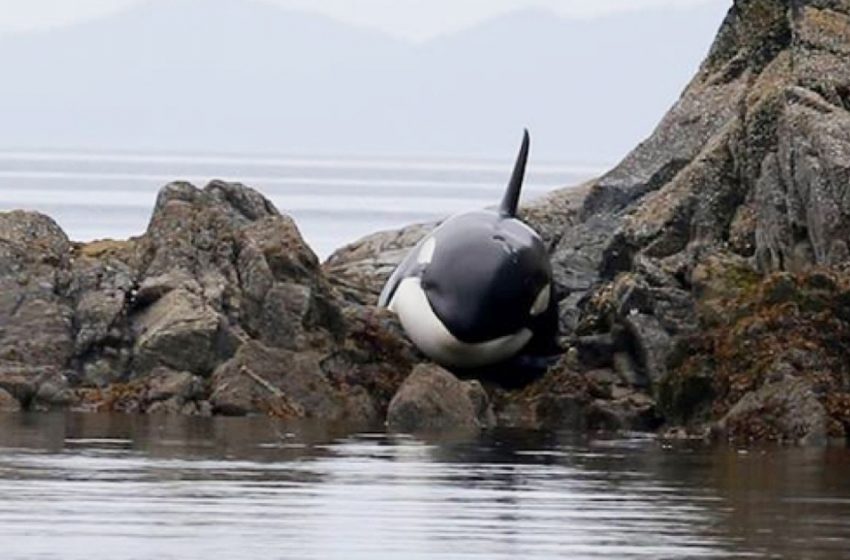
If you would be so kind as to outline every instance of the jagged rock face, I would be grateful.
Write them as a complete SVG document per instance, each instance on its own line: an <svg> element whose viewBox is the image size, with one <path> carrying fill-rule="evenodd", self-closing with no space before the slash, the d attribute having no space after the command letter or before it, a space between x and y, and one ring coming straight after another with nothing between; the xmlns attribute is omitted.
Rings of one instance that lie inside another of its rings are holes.
<svg viewBox="0 0 850 560"><path fill-rule="evenodd" d="M701 71L654 133L618 167L595 183L583 206L584 221L578 232L589 230L594 221L608 219L616 223L599 260L599 280L582 310L585 331L626 332L624 341L664 399L672 393L681 398L678 406L666 411L672 420L685 409L684 421L722 419L723 433L746 433L739 418L753 418L752 411L790 416L805 411L814 416L827 396L799 389L806 383L796 378L777 380L794 387L795 400L778 406L770 376L756 376L745 392L730 396L722 372L736 364L710 351L688 361L687 375L682 373L683 356L728 307L713 305L705 286L706 264L721 280L714 285L752 283L747 272L806 271L814 267L834 267L847 263L850 220L846 199L850 193L850 115L845 97L850 78L850 2L843 1L797 2L775 0L742 0L735 2ZM776 421L753 437L802 441L824 441L827 422L822 418L804 422ZM643 287L640 306L622 288L623 284L650 285L655 294ZM556 267L575 268L570 252L555 252ZM838 395L850 389L837 372L829 388ZM701 404L714 398L726 404L706 413ZM712 301L731 301L728 294ZM830 433L844 433L832 424Z"/></svg>
<svg viewBox="0 0 850 560"><path fill-rule="evenodd" d="M66 369L74 350L72 306L62 295L70 281L71 245L63 232L51 219L38 214L23 212L12 212L0 215L0 319L0 387L23 403L28 404L34 400L40 385L45 383L64 384Z"/></svg>
<svg viewBox="0 0 850 560"><path fill-rule="evenodd" d="M720 246L746 257L753 256L762 271L835 264L847 258L848 220L846 201L850 142L846 88L850 81L850 19L847 2L792 2L776 0L736 1L701 71L653 135L613 171L598 181L585 203L585 215L623 212L623 223L612 244L633 255L636 251L661 260L699 246ZM626 258L617 269L627 269L630 264Z"/></svg>
<svg viewBox="0 0 850 560"><path fill-rule="evenodd" d="M125 241L73 245L48 217L24 213L0 214L0 326L0 388L25 406L40 408L78 404L86 409L160 413L208 414L214 412L247 414L260 412L290 417L376 421L410 368L412 352L378 312L346 304L325 277L314 254L303 241L293 221L280 213L262 195L242 185L214 182L202 190L185 183L170 184L160 192L149 227L141 237ZM277 393L288 395L284 404L272 402Z"/></svg>

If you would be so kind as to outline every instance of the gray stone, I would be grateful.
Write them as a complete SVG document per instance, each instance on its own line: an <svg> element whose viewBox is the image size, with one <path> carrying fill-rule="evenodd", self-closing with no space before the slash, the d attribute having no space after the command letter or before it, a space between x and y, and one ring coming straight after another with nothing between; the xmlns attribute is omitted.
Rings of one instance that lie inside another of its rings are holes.
<svg viewBox="0 0 850 560"><path fill-rule="evenodd" d="M578 361L584 366L589 369L607 367L612 364L613 357L616 351L616 346L614 338L611 334L600 334L577 337L574 342L574 346L578 352Z"/></svg>
<svg viewBox="0 0 850 560"><path fill-rule="evenodd" d="M614 354L613 361L614 370L622 382L628 386L637 387L645 387L648 385L646 376L641 374L631 355L627 352L618 352Z"/></svg>
<svg viewBox="0 0 850 560"><path fill-rule="evenodd" d="M3 389L0 389L0 413L9 413L18 412L22 409L20 402L16 399L8 392Z"/></svg>
<svg viewBox="0 0 850 560"><path fill-rule="evenodd" d="M340 249L330 256L323 266L330 279L348 301L363 305L376 305L382 288L394 270L412 248L436 227L437 223L411 225L400 230L376 233Z"/></svg>
<svg viewBox="0 0 850 560"><path fill-rule="evenodd" d="M78 399L71 387L68 378L64 375L57 372L39 379L38 386L33 399L34 406L43 409L60 409L70 407L76 403Z"/></svg>
<svg viewBox="0 0 850 560"><path fill-rule="evenodd" d="M205 305L201 297L186 290L180 289L169 293L134 319L133 326L136 336L134 368L138 376L147 372L160 365L179 370L185 370L200 375L208 375L217 361L219 348L217 343L221 326L221 319L216 311Z"/></svg>
<svg viewBox="0 0 850 560"><path fill-rule="evenodd" d="M402 385L390 404L387 416L387 427L393 431L413 433L422 432L441 432L475 430L492 427L496 422L487 394L478 382L462 382L445 370L433 364L423 364L416 367L411 375Z"/></svg>
<svg viewBox="0 0 850 560"><path fill-rule="evenodd" d="M817 398L808 382L800 379L786 379L782 381L767 384L754 392L747 393L718 424L717 430L733 440L745 443L762 440L768 440L807 445L825 446L828 440L826 409Z"/></svg>
<svg viewBox="0 0 850 560"><path fill-rule="evenodd" d="M266 347L257 342L250 342L242 346L234 358L221 365L213 375L211 404L216 412L226 415L266 414L284 418L305 418L332 422L347 421L355 424L375 421L373 408L368 401L364 406L364 400L369 398L362 391L354 389L346 395L337 390L323 373L320 362L320 356L314 353L298 353Z"/></svg>
<svg viewBox="0 0 850 560"><path fill-rule="evenodd" d="M657 383L667 374L667 361L673 349L672 338L655 317L634 312L624 319L624 323L630 336L634 341L640 363L645 373L652 383Z"/></svg>
<svg viewBox="0 0 850 560"><path fill-rule="evenodd" d="M164 401L175 399L179 402L184 403L191 400L200 400L205 394L205 383L203 379L188 372L179 372L163 368L156 368L147 379L148 390L147 395L147 400L153 402Z"/></svg>

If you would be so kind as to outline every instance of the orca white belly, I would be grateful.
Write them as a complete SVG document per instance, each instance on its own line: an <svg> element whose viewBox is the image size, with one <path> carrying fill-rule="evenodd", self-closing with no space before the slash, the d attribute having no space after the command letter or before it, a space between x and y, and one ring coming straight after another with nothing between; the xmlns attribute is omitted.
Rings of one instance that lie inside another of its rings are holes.
<svg viewBox="0 0 850 560"><path fill-rule="evenodd" d="M446 328L434 312L421 285L419 278L405 278L399 285L389 307L393 311L397 314L405 330L417 347L429 357L444 366L463 368L472 368L486 366L504 361L514 356L528 344L534 335L529 329L523 329L512 335L485 342L472 344L460 341Z"/></svg>

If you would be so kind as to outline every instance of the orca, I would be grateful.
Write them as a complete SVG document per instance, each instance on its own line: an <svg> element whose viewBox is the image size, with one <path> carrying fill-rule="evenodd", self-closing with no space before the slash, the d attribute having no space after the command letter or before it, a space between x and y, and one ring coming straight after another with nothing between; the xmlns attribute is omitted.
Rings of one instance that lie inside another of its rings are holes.
<svg viewBox="0 0 850 560"><path fill-rule="evenodd" d="M380 295L379 306L390 309L397 315L404 330L421 352L444 367L468 370L504 363L518 356L542 338L554 340L557 327L557 312L553 292L552 271L547 249L539 234L517 217L519 202L529 157L530 137L526 129L510 182L498 209L468 212L449 218L416 245L393 272Z"/></svg>

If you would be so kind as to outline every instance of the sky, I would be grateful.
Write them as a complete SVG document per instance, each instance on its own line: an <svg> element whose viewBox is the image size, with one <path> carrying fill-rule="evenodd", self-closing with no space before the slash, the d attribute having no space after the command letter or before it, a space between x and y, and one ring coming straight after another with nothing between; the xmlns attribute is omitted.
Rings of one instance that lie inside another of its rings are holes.
<svg viewBox="0 0 850 560"><path fill-rule="evenodd" d="M0 0L0 64L6 77L0 96L0 149L69 149L326 155L487 157L513 151L518 129L532 128L537 155L555 160L586 163L613 162L649 134L697 70L732 0ZM409 41L409 46L387 37L386 32ZM95 18L90 25L72 25Z"/></svg>
<svg viewBox="0 0 850 560"><path fill-rule="evenodd" d="M345 22L378 29L395 36L412 41L421 41L468 27L487 19L513 10L529 8L544 8L568 18L588 18L649 9L686 9L703 4L730 5L732 0L256 0L274 3L297 10L323 14ZM67 25L119 11L144 0L0 0L0 33L18 32Z"/></svg>

